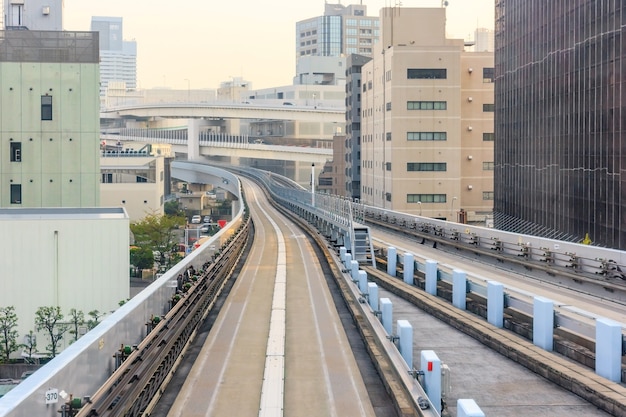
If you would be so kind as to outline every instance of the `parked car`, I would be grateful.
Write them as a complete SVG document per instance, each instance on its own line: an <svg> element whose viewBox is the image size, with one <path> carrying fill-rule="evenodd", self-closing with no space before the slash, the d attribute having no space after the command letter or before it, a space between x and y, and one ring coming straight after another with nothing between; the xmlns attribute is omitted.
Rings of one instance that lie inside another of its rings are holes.
<svg viewBox="0 0 626 417"><path fill-rule="evenodd" d="M211 223L212 221L211 217L209 216L204 216L203 221L203 223Z"/></svg>
<svg viewBox="0 0 626 417"><path fill-rule="evenodd" d="M202 217L199 215L194 215L193 217L192 215L191 223L194 224L200 224L202 220Z"/></svg>
<svg viewBox="0 0 626 417"><path fill-rule="evenodd" d="M201 232L204 233L208 233L209 231L209 226L206 222L200 229Z"/></svg>

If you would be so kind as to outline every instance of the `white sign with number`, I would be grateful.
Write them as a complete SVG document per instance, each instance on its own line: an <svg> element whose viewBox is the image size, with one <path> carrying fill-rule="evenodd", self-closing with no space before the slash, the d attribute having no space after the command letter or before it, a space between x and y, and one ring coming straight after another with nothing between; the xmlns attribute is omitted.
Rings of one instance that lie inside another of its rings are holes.
<svg viewBox="0 0 626 417"><path fill-rule="evenodd" d="M51 389L45 392L45 403L48 404L58 403L59 396L58 391L58 389Z"/></svg>

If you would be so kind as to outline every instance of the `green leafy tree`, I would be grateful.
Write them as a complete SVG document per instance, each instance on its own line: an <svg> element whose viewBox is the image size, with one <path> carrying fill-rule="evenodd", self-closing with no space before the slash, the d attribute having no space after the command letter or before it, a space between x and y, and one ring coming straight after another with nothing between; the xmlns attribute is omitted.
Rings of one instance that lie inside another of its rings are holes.
<svg viewBox="0 0 626 417"><path fill-rule="evenodd" d="M153 252L150 248L146 247L133 247L130 251L130 263L139 269L147 269L152 267L154 263L154 256Z"/></svg>
<svg viewBox="0 0 626 417"><path fill-rule="evenodd" d="M4 361L5 363L9 361L11 354L19 349L19 345L17 342L18 332L16 329L18 319L13 305L8 307L0 307L0 359Z"/></svg>
<svg viewBox="0 0 626 417"><path fill-rule="evenodd" d="M140 221L132 223L130 227L135 239L135 245L143 248L147 248L151 250L159 251L161 260L165 258L164 254L171 251L175 236L174 231L187 222L184 216L167 216L156 214L149 214Z"/></svg>
<svg viewBox="0 0 626 417"><path fill-rule="evenodd" d="M168 216L184 216L184 212L179 208L179 204L177 200L169 200L164 203L164 213Z"/></svg>
<svg viewBox="0 0 626 417"><path fill-rule="evenodd" d="M99 324L100 320L101 317L105 315L97 310L93 310L87 313L89 314L90 318L87 322L87 326L89 330L93 329L95 327Z"/></svg>
<svg viewBox="0 0 626 417"><path fill-rule="evenodd" d="M28 353L28 359L32 358L33 353L37 353L37 346L36 337L32 330L31 331L30 329L29 334L25 335L24 339L25 343L24 342L24 347Z"/></svg>
<svg viewBox="0 0 626 417"><path fill-rule="evenodd" d="M74 341L77 341L79 334L79 327L85 324L85 317L83 312L79 310L72 308L69 313L71 326L69 333L74 336Z"/></svg>
<svg viewBox="0 0 626 417"><path fill-rule="evenodd" d="M69 324L63 322L64 317L59 306L47 306L43 307L39 307L35 314L36 331L44 330L47 334L50 340L50 343L47 348L51 355L51 357L56 357L58 346L64 335L70 328Z"/></svg>

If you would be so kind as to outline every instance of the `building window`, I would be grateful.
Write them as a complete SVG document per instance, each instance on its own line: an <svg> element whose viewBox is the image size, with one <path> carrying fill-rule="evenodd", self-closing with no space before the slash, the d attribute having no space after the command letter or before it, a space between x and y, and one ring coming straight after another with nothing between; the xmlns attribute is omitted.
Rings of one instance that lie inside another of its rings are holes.
<svg viewBox="0 0 626 417"><path fill-rule="evenodd" d="M21 204L21 199L22 201L21 194L21 184L11 184L10 187L10 203L13 204Z"/></svg>
<svg viewBox="0 0 626 417"><path fill-rule="evenodd" d="M483 104L483 112L494 112L495 110L495 105L492 103L488 104Z"/></svg>
<svg viewBox="0 0 626 417"><path fill-rule="evenodd" d="M392 107L392 103L391 102L387 102L386 105L386 109L387 111L391 111Z"/></svg>
<svg viewBox="0 0 626 417"><path fill-rule="evenodd" d="M101 178L101 182L104 183L113 183L113 177L112 173L102 173Z"/></svg>
<svg viewBox="0 0 626 417"><path fill-rule="evenodd" d="M494 169L495 163L493 162L483 162L483 170L489 171L493 171Z"/></svg>
<svg viewBox="0 0 626 417"><path fill-rule="evenodd" d="M494 133L483 133L483 141L494 141L495 136Z"/></svg>
<svg viewBox="0 0 626 417"><path fill-rule="evenodd" d="M419 203L417 202L426 203L446 203L446 194L407 194L407 203Z"/></svg>
<svg viewBox="0 0 626 417"><path fill-rule="evenodd" d="M483 200L494 200L494 192L492 191L487 191L483 192Z"/></svg>
<svg viewBox="0 0 626 417"><path fill-rule="evenodd" d="M409 68L407 71L407 79L447 79L447 69L413 69Z"/></svg>
<svg viewBox="0 0 626 417"><path fill-rule="evenodd" d="M391 141L392 139L392 133L390 132L386 132L386 139L387 141Z"/></svg>
<svg viewBox="0 0 626 417"><path fill-rule="evenodd" d="M446 171L447 169L446 163L407 163L407 171L411 172L418 171Z"/></svg>
<svg viewBox="0 0 626 417"><path fill-rule="evenodd" d="M493 83L495 78L495 73L494 68L483 68L483 82L486 83Z"/></svg>
<svg viewBox="0 0 626 417"><path fill-rule="evenodd" d="M443 101L407 101L407 110L447 110L447 102Z"/></svg>
<svg viewBox="0 0 626 417"><path fill-rule="evenodd" d="M392 162L391 164L391 162L387 162L385 163L386 171L391 171Z"/></svg>
<svg viewBox="0 0 626 417"><path fill-rule="evenodd" d="M10 161L13 162L20 162L22 161L21 156L21 142L10 142Z"/></svg>
<svg viewBox="0 0 626 417"><path fill-rule="evenodd" d="M447 132L407 132L407 140L412 141L443 141L447 140Z"/></svg>
<svg viewBox="0 0 626 417"><path fill-rule="evenodd" d="M386 193L385 195L386 201L391 202L392 198L392 197L391 193Z"/></svg>
<svg viewBox="0 0 626 417"><path fill-rule="evenodd" d="M52 108L52 97L47 95L45 96L41 96L41 120L53 120L52 115L53 115Z"/></svg>

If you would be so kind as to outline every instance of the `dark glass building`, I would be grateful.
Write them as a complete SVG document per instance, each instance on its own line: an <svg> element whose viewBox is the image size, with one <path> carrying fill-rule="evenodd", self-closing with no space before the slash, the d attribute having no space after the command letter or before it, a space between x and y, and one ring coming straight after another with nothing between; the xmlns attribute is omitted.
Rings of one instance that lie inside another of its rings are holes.
<svg viewBox="0 0 626 417"><path fill-rule="evenodd" d="M582 241L587 233L594 245L626 250L626 29L626 2L619 0L496 0L495 101L495 190L494 213L495 226L500 229L572 241Z"/></svg>

